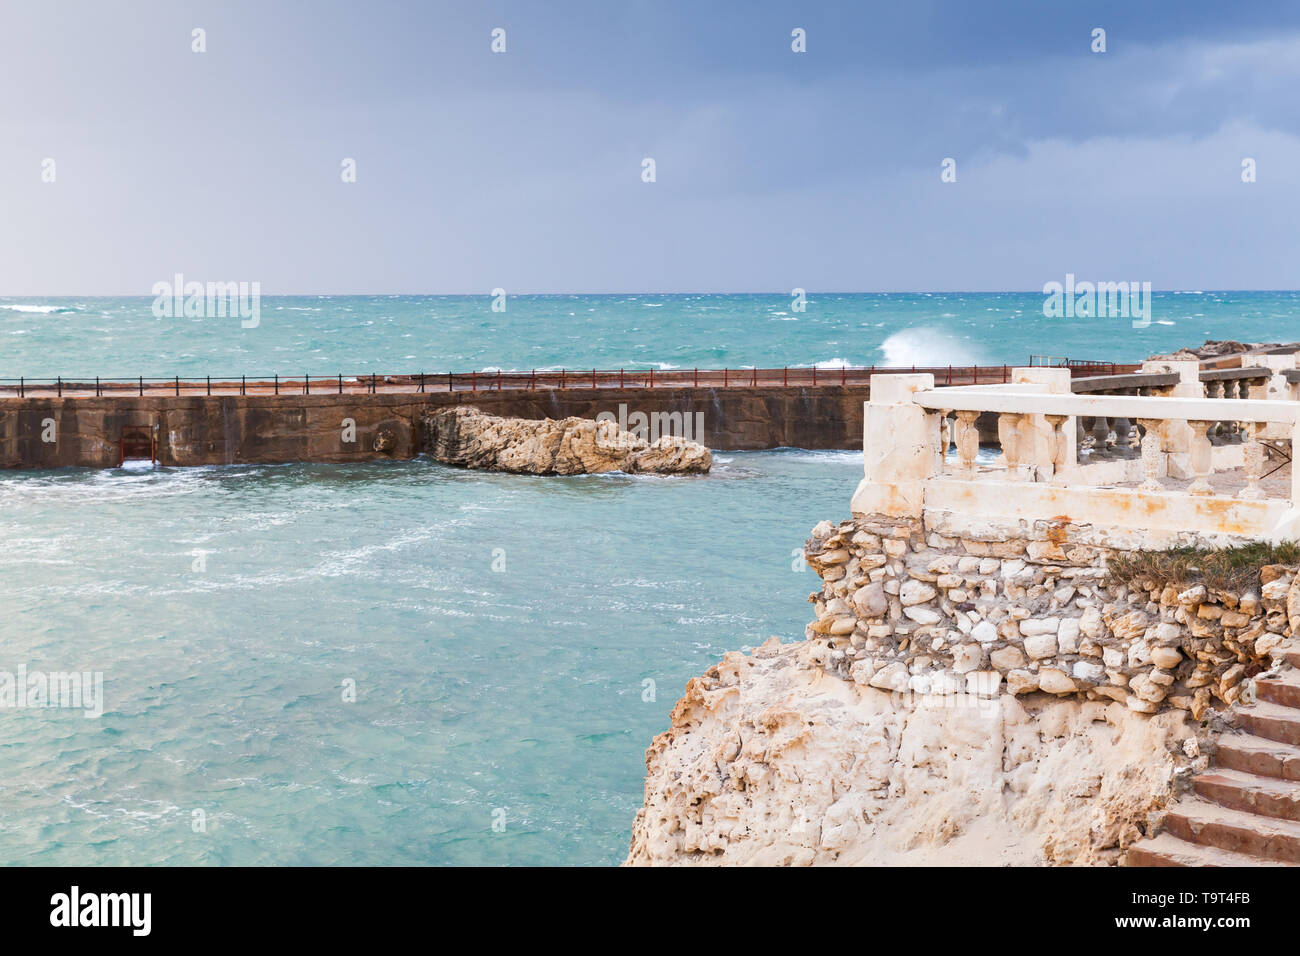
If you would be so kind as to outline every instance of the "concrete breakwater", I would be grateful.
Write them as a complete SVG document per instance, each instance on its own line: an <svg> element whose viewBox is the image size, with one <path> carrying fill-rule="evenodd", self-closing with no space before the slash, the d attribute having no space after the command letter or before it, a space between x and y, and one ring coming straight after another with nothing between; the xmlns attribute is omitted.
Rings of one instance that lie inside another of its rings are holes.
<svg viewBox="0 0 1300 956"><path fill-rule="evenodd" d="M116 467L125 459L153 459L165 467L250 463L353 462L383 458L408 459L424 452L421 423L427 415L454 405L473 405L492 415L532 419L601 416L633 420L638 411L663 435L688 421L702 426L702 433L689 436L707 447L725 450L756 450L786 446L813 449L849 449L861 447L866 384L706 387L602 388L440 392L394 391L293 394L179 394L34 395L0 398L0 468Z"/></svg>

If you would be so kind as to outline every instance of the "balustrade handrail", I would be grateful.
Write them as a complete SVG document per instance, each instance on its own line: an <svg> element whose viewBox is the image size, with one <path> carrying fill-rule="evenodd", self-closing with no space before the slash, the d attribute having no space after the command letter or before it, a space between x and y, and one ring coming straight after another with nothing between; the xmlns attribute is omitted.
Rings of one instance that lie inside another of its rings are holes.
<svg viewBox="0 0 1300 956"><path fill-rule="evenodd" d="M1071 383L1071 390L1076 393L1121 389L1150 388L1170 387L1179 384L1180 376L1176 373L1152 372L1135 372L1115 375L1093 375L1073 377Z"/></svg>
<svg viewBox="0 0 1300 956"><path fill-rule="evenodd" d="M1266 379L1273 374L1270 368L1257 366L1222 369L1210 369L1199 372L1199 381L1204 382L1247 379L1253 380Z"/></svg>
<svg viewBox="0 0 1300 956"><path fill-rule="evenodd" d="M1159 540L1181 540L1187 533L1280 539L1300 537L1300 469L1292 468L1288 488L1265 467L1270 456L1288 461L1291 448L1300 448L1300 401L1278 397L1207 398L1200 394L1193 364L1177 367L1177 382L1155 387L1165 393L1153 395L1071 393L1071 377L1062 371L1017 368L1008 387L936 387L930 376L878 383L866 412L864 452L865 475L853 497L854 512L937 517L936 526L959 531L1003 522L1067 521L1126 534L1155 534ZM996 416L997 457L986 462L979 453L991 423L984 415Z"/></svg>
<svg viewBox="0 0 1300 956"><path fill-rule="evenodd" d="M1254 399L1226 399L1153 396L1118 396L996 390L977 390L955 386L938 391L919 391L913 394L913 402L932 411L977 411L982 412L1116 418L1196 421L1229 421L1295 424L1300 418L1300 406L1296 402Z"/></svg>

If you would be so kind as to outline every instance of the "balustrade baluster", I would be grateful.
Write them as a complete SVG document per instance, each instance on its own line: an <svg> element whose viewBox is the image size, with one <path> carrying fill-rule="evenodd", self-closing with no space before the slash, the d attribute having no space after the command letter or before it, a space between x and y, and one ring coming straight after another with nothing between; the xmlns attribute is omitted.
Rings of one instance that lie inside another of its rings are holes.
<svg viewBox="0 0 1300 956"><path fill-rule="evenodd" d="M1019 413L998 413L998 436L1002 451L1002 461L1006 469L1008 480L1018 480L1021 476L1024 444L1021 426L1025 416Z"/></svg>
<svg viewBox="0 0 1300 956"><path fill-rule="evenodd" d="M952 409L941 409L940 414L941 469L942 472L942 462L946 460L950 449L953 443L953 428L949 417L952 413Z"/></svg>
<svg viewBox="0 0 1300 956"><path fill-rule="evenodd" d="M1069 416L1049 414L1044 417L1052 429L1049 452L1052 469L1052 482L1062 485L1066 480L1066 474L1071 463L1067 461L1068 445L1068 433L1064 426L1069 421Z"/></svg>
<svg viewBox="0 0 1300 956"><path fill-rule="evenodd" d="M1131 420L1125 417L1113 418L1113 425L1115 436L1115 449L1125 456L1132 451L1132 427Z"/></svg>
<svg viewBox="0 0 1300 956"><path fill-rule="evenodd" d="M956 414L955 431L955 441L961 471L967 478L973 478L976 470L976 461L979 445L979 435L976 421L980 413L978 411L958 410Z"/></svg>
<svg viewBox="0 0 1300 956"><path fill-rule="evenodd" d="M1191 433L1190 462L1194 477L1192 484L1188 487L1188 493L1194 495L1209 495L1214 492L1208 480L1212 470L1212 448L1206 431L1215 423L1203 420L1196 420L1187 422Z"/></svg>
<svg viewBox="0 0 1300 956"><path fill-rule="evenodd" d="M1224 399L1239 399L1245 396L1240 380L1224 380ZM1245 437L1239 423L1234 421L1225 422L1225 437L1230 442L1242 442Z"/></svg>
<svg viewBox="0 0 1300 956"><path fill-rule="evenodd" d="M1141 458L1146 479L1138 486L1141 491L1162 491L1163 487L1158 477L1162 453L1162 420L1141 418L1137 422L1142 433L1141 442Z"/></svg>
<svg viewBox="0 0 1300 956"><path fill-rule="evenodd" d="M1102 454L1106 449L1109 441L1110 431L1109 418L1099 416L1094 419L1093 428L1093 435L1095 443L1094 448L1094 454Z"/></svg>
<svg viewBox="0 0 1300 956"><path fill-rule="evenodd" d="M1221 443L1226 439L1224 424L1219 421L1213 421L1207 432L1207 438L1213 446ZM1223 397L1223 389L1222 382L1215 380L1205 382L1205 389L1206 397L1212 399L1219 399Z"/></svg>
<svg viewBox="0 0 1300 956"><path fill-rule="evenodd" d="M1243 452L1245 473L1247 485L1240 493L1240 498L1252 500L1264 497L1259 485L1263 470L1264 458L1264 447L1257 439L1261 426L1254 423L1246 423L1242 432L1244 444Z"/></svg>

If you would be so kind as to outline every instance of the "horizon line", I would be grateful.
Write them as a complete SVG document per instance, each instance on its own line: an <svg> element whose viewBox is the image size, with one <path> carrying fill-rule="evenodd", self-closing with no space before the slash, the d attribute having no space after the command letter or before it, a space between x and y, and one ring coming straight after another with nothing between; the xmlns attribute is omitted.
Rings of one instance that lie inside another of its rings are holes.
<svg viewBox="0 0 1300 956"><path fill-rule="evenodd" d="M648 291L642 290L589 292L575 291L549 292L506 292L506 297L623 296L736 296L742 295L790 297L793 292L752 290L734 291ZM1050 295L1038 289L941 290L937 289L893 290L826 290L816 291L803 289L804 296L851 295L988 295L1019 294ZM306 297L329 298L364 297L451 297L462 298L477 297L494 298L494 293L490 292L270 292L261 294L272 297ZM26 293L20 294L0 293L0 298L9 299L57 298L135 298L149 300L158 297L147 293ZM1152 294L1190 294L1199 295L1237 293L1300 293L1300 288L1240 288L1194 289L1152 288ZM237 281L242 280L205 280L204 283Z"/></svg>

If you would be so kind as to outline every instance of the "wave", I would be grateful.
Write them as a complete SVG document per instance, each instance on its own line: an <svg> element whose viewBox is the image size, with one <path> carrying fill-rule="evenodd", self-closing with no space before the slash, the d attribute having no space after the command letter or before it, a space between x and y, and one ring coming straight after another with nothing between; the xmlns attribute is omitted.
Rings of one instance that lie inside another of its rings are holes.
<svg viewBox="0 0 1300 956"><path fill-rule="evenodd" d="M775 448L754 452L750 452L746 454L761 455L771 454L778 455L784 461L856 464L861 461L863 453L860 449L856 450L832 449L804 449L791 446L780 446ZM715 462L720 459L715 458Z"/></svg>
<svg viewBox="0 0 1300 956"><path fill-rule="evenodd" d="M902 330L887 337L879 348L884 357L883 365L895 367L932 367L952 365L959 366L986 364L977 350L939 329L928 327L917 327Z"/></svg>
<svg viewBox="0 0 1300 956"><path fill-rule="evenodd" d="M846 359L837 357L812 363L793 364L788 367L793 368L809 368L814 367L820 369L832 369L851 368L856 367ZM741 366L744 368L750 368L753 366Z"/></svg>
<svg viewBox="0 0 1300 956"><path fill-rule="evenodd" d="M23 313L52 314L56 314L75 313L77 310L73 308L57 306L29 305L23 304L3 304L0 308Z"/></svg>

